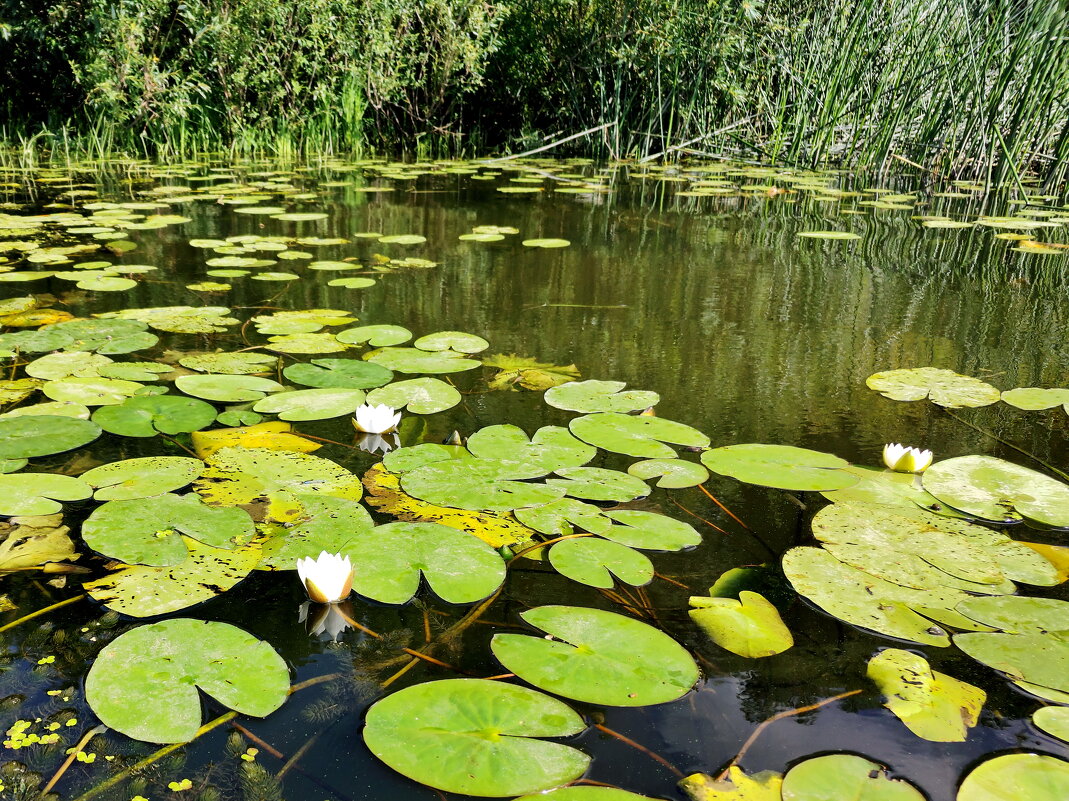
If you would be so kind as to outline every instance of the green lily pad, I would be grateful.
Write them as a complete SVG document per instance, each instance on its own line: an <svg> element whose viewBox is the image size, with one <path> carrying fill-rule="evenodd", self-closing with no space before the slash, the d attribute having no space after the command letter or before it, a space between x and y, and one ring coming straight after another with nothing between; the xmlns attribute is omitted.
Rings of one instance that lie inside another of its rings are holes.
<svg viewBox="0 0 1069 801"><path fill-rule="evenodd" d="M1069 797L1069 762L1051 756L1029 753L1016 753L997 756L980 764L965 777L958 790L956 801L1049 801L1057 801Z"/></svg>
<svg viewBox="0 0 1069 801"><path fill-rule="evenodd" d="M101 433L101 427L92 421L51 415L28 415L19 417L0 419L0 459L30 458L49 455L74 449L94 441Z"/></svg>
<svg viewBox="0 0 1069 801"><path fill-rule="evenodd" d="M388 383L393 377L392 371L379 365L356 359L316 358L309 363L297 363L289 365L283 370L283 375L288 379L300 385L321 388L333 388L364 389L380 387Z"/></svg>
<svg viewBox="0 0 1069 801"><path fill-rule="evenodd" d="M29 376L50 381L65 379L74 376L91 377L100 376L99 370L104 366L113 364L113 360L107 356L98 354L87 354L83 352L62 352L48 354L38 358L26 365L25 372Z"/></svg>
<svg viewBox="0 0 1069 801"><path fill-rule="evenodd" d="M629 415L612 412L591 414L573 419L569 424L569 428L576 437L590 444L608 451L643 458L672 458L676 455L674 449L663 443L670 443L687 447L703 448L709 445L709 438L690 426L658 417Z"/></svg>
<svg viewBox="0 0 1069 801"><path fill-rule="evenodd" d="M573 533L577 529L598 534L607 531L612 524L611 520L603 514L599 507L570 498L563 498L544 505L517 509L513 512L513 516L526 526L549 536L559 536Z"/></svg>
<svg viewBox="0 0 1069 801"><path fill-rule="evenodd" d="M901 401L916 401L928 398L937 405L950 408L987 406L1000 400L1001 394L997 388L980 380L940 368L923 367L880 372L869 376L866 382L868 387L880 392L884 397Z"/></svg>
<svg viewBox="0 0 1069 801"><path fill-rule="evenodd" d="M144 385L137 382L86 376L75 376L46 383L42 388L43 394L55 401L63 401L80 403L87 406L107 406L120 404L144 389Z"/></svg>
<svg viewBox="0 0 1069 801"><path fill-rule="evenodd" d="M374 390L368 393L367 403L371 405L384 404L394 409L406 407L410 413L422 414L432 414L452 408L462 400L460 392L446 382L431 377L422 377L392 383ZM372 367L377 366L365 363Z"/></svg>
<svg viewBox="0 0 1069 801"><path fill-rule="evenodd" d="M347 350L348 346L338 341L333 333L322 332L324 333L303 333L270 337L269 343L263 346L269 350L289 354L312 354L335 353Z"/></svg>
<svg viewBox="0 0 1069 801"><path fill-rule="evenodd" d="M690 617L715 643L726 650L747 658L757 658L775 655L792 647L794 643L793 637L774 606L759 593L744 590L739 593L739 598L692 596L689 602L692 608L689 612Z"/></svg>
<svg viewBox="0 0 1069 801"><path fill-rule="evenodd" d="M0 516L26 516L49 515L62 510L62 501L77 501L87 499L92 493L92 488L82 479L57 474L43 473L0 474Z"/></svg>
<svg viewBox="0 0 1069 801"><path fill-rule="evenodd" d="M268 315L259 315L251 318L259 333L266 335L286 335L318 332L326 326L345 325L355 321L350 311L344 310L318 308L320 309L290 310L281 310Z"/></svg>
<svg viewBox="0 0 1069 801"><path fill-rule="evenodd" d="M481 361L463 358L460 354L450 351L430 352L411 347L384 347L365 354L364 358L368 361L397 372L412 374L426 373L431 374L446 374L466 371L481 366Z"/></svg>
<svg viewBox="0 0 1069 801"><path fill-rule="evenodd" d="M229 353L221 352L216 353L193 354L179 359L179 364L188 369L205 373L215 373L235 375L250 374L272 371L279 361L277 356L255 352L237 352Z"/></svg>
<svg viewBox="0 0 1069 801"><path fill-rule="evenodd" d="M930 467L923 476L923 488L946 504L974 516L990 521L1009 522L1027 518L1052 527L1069 527L1069 486L1039 472L991 456L971 455L944 460Z"/></svg>
<svg viewBox="0 0 1069 801"><path fill-rule="evenodd" d="M499 587L505 576L505 566L499 554L483 541L465 532L435 523L395 522L360 532L353 538L346 552L352 559L355 571L353 582L354 592L382 603L403 604L412 599L418 590L421 574L435 593L448 603L471 603L485 598Z"/></svg>
<svg viewBox="0 0 1069 801"><path fill-rule="evenodd" d="M603 513L615 523L607 530L595 532L605 538L630 547L649 550L678 551L701 544L701 535L688 523L661 514L637 510L612 510Z"/></svg>
<svg viewBox="0 0 1069 801"><path fill-rule="evenodd" d="M232 588L252 571L261 558L260 546L253 543L234 549L214 548L189 537L181 537L189 556L185 560L174 566L161 567L140 565L126 565L103 577L82 585L89 595L114 611L134 617L148 617L166 614L212 599Z"/></svg>
<svg viewBox="0 0 1069 801"><path fill-rule="evenodd" d="M525 681L553 693L589 703L617 706L642 706L673 701L687 693L698 680L698 669L688 652L668 635L640 621L605 611L565 606L542 606L520 614L525 621L543 630L554 639L516 634L496 634L490 644L493 652L506 668Z"/></svg>
<svg viewBox="0 0 1069 801"><path fill-rule="evenodd" d="M130 500L149 497L175 491L192 483L202 470L203 464L200 460L188 457L159 456L128 459L105 464L83 473L80 478L95 489L94 498L99 501Z"/></svg>
<svg viewBox="0 0 1069 801"><path fill-rule="evenodd" d="M544 790L568 783L584 774L591 758L570 746L534 738L571 736L585 729L584 721L565 704L540 692L519 686L479 679L450 679L413 685L388 696L369 708L362 737L372 753L396 771L416 781L447 792L469 795L503 797Z"/></svg>
<svg viewBox="0 0 1069 801"><path fill-rule="evenodd" d="M284 386L270 379L248 375L212 374L178 376L175 382L176 388L189 395L208 400L229 403L256 401L263 398L269 393L280 391Z"/></svg>
<svg viewBox="0 0 1069 801"><path fill-rule="evenodd" d="M128 398L119 405L101 407L93 415L93 421L110 433L132 437L151 437L161 432L170 435L198 431L211 425L216 418L216 410L212 405L201 400L173 395L141 396Z"/></svg>
<svg viewBox="0 0 1069 801"><path fill-rule="evenodd" d="M523 240L522 244L527 247L538 248L544 248L548 249L568 247L571 244L569 240L557 238L537 238L533 239Z"/></svg>
<svg viewBox="0 0 1069 801"><path fill-rule="evenodd" d="M529 465L494 459L450 460L420 467L404 474L401 480L403 490L410 495L435 505L492 512L505 512L529 506L537 506L557 500L565 494L564 488L528 483L524 479L534 478L542 474L542 470L533 468Z"/></svg>
<svg viewBox="0 0 1069 801"><path fill-rule="evenodd" d="M797 237L833 240L850 240L861 239L860 235L851 232L828 230L815 230L813 231L806 231L797 233Z"/></svg>
<svg viewBox="0 0 1069 801"><path fill-rule="evenodd" d="M646 556L626 546L607 540L590 537L563 541L552 546L549 552L550 563L559 573L577 582L595 587L610 588L614 586L614 576L624 583L634 586L643 586L653 579L654 567Z"/></svg>
<svg viewBox="0 0 1069 801"><path fill-rule="evenodd" d="M60 401L42 403L19 407L0 414L0 418L5 418L27 416L45 416L49 415L70 417L89 420L90 414L89 408L79 403Z"/></svg>
<svg viewBox="0 0 1069 801"><path fill-rule="evenodd" d="M983 690L944 674L932 670L923 656L905 650L890 648L880 652L868 662L867 673L885 697L884 705L916 735L930 741L941 742L964 742L968 735L968 730L976 725L987 694Z"/></svg>
<svg viewBox="0 0 1069 801"><path fill-rule="evenodd" d="M376 284L375 279L364 277L357 276L353 277L346 277L333 279L328 282L328 286L342 287L349 289L361 289L368 288Z"/></svg>
<svg viewBox="0 0 1069 801"><path fill-rule="evenodd" d="M1021 596L971 598L958 605L958 610L970 618L1008 633L1050 635L1069 640L1069 602L1053 599Z"/></svg>
<svg viewBox="0 0 1069 801"><path fill-rule="evenodd" d="M534 478L557 470L584 465L596 455L596 449L574 437L568 430L555 426L545 426L539 429L529 438L523 430L516 426L505 424L485 427L473 433L467 441L468 450L480 459L517 463L530 471L528 478Z"/></svg>
<svg viewBox="0 0 1069 801"><path fill-rule="evenodd" d="M420 235L410 234L395 235L383 236L378 239L378 242L386 244L400 244L407 245L420 244L426 242L426 237Z"/></svg>
<svg viewBox="0 0 1069 801"><path fill-rule="evenodd" d="M284 660L266 643L227 623L174 619L135 628L119 636L100 651L86 679L86 701L105 725L134 739L157 743L181 743L194 739L202 721L202 705L198 687L229 709L261 718L280 708L289 694L289 670Z"/></svg>
<svg viewBox="0 0 1069 801"><path fill-rule="evenodd" d="M273 219L290 222L304 222L321 220L328 218L328 214L324 212L291 212L287 213L281 213L272 215Z"/></svg>
<svg viewBox="0 0 1069 801"><path fill-rule="evenodd" d="M269 539L263 546L263 558L259 566L261 569L284 570L296 570L298 559L307 558L316 559L323 551L353 557L354 540L358 535L371 531L375 524L368 512L359 502L330 496L298 495L296 499L300 506L300 517Z"/></svg>
<svg viewBox="0 0 1069 801"><path fill-rule="evenodd" d="M337 334L338 341L348 344L368 344L375 348L394 346L403 344L411 339L412 334L408 329L394 325L368 325L343 330Z"/></svg>
<svg viewBox="0 0 1069 801"><path fill-rule="evenodd" d="M784 777L782 788L783 801L829 801L833 799L856 799L860 801L926 801L925 796L911 784L903 780L891 779L883 767L859 756L844 754L835 754L808 759L794 766Z"/></svg>
<svg viewBox="0 0 1069 801"><path fill-rule="evenodd" d="M1047 706L1036 711L1032 718L1034 725L1046 733L1058 739L1069 742L1069 707L1061 706Z"/></svg>
<svg viewBox="0 0 1069 801"><path fill-rule="evenodd" d="M198 496L192 494L183 496L168 493L154 496L149 504L140 499L109 501L96 509L83 524L82 535L87 544L98 552L130 564L170 566L181 564L188 556L184 542L193 538L213 547L231 549L248 541L255 532L252 520L244 509L211 507L204 504Z"/></svg>
<svg viewBox="0 0 1069 801"><path fill-rule="evenodd" d="M158 381L160 374L172 372L172 366L150 362L120 362L101 366L98 371L99 375L105 378L110 378L140 382Z"/></svg>
<svg viewBox="0 0 1069 801"><path fill-rule="evenodd" d="M1017 388L1003 392L1001 396L1002 401L1010 405L1023 410L1044 410L1060 405L1069 414L1069 389L1063 388L1031 388Z"/></svg>
<svg viewBox="0 0 1069 801"><path fill-rule="evenodd" d="M282 420L290 421L323 420L353 414L365 399L365 391L358 389L334 388L315 388L311 389L283 392L264 398L256 403L253 408L256 412L275 414Z"/></svg>
<svg viewBox="0 0 1069 801"><path fill-rule="evenodd" d="M607 502L625 503L648 495L650 491L645 482L628 474L603 468L585 467L569 467L556 470L555 474L561 478L546 480L545 484L563 488L568 496L580 499Z"/></svg>
<svg viewBox="0 0 1069 801"><path fill-rule="evenodd" d="M855 465L850 465L840 469L860 479L855 485L841 489L825 491L821 493L826 499L838 503L867 503L901 507L912 509L918 506L945 516L958 517L962 515L941 503L933 496L922 488L920 476L910 473L897 472Z"/></svg>
<svg viewBox="0 0 1069 801"><path fill-rule="evenodd" d="M235 506L261 500L288 499L295 495L320 494L357 501L362 496L362 485L359 478L343 467L329 460L307 454L263 448L223 447L208 456L201 478L195 483L195 490L210 503L222 506Z"/></svg>
<svg viewBox="0 0 1069 801"><path fill-rule="evenodd" d="M126 310L104 313L97 316L109 321L117 319L145 323L154 329L177 333L213 333L225 331L228 326L236 324L240 321L228 316L230 311L227 307L210 307L170 306ZM100 348L99 352L108 353L125 351L113 351Z"/></svg>
<svg viewBox="0 0 1069 801"><path fill-rule="evenodd" d="M547 404L557 408L580 412L586 414L601 412L627 413L633 411L639 411L656 405L661 398L656 392L639 390L624 391L627 383L618 381L587 380L564 383L546 390L543 398Z"/></svg>
<svg viewBox="0 0 1069 801"><path fill-rule="evenodd" d="M835 455L803 448L781 445L750 443L722 447L705 451L701 455L701 461L712 472L732 477L743 482L795 491L823 491L847 488L857 483L858 478L842 470L849 463Z"/></svg>
<svg viewBox="0 0 1069 801"><path fill-rule="evenodd" d="M442 331L420 337L413 343L413 347L426 351L436 352L449 350L460 353L471 354L479 353L489 347L489 342L480 336L458 331Z"/></svg>
<svg viewBox="0 0 1069 801"><path fill-rule="evenodd" d="M636 462L629 467L627 472L631 475L644 480L660 477L655 486L663 488L684 488L697 486L709 479L709 472L701 465L675 458L671 459L653 459Z"/></svg>

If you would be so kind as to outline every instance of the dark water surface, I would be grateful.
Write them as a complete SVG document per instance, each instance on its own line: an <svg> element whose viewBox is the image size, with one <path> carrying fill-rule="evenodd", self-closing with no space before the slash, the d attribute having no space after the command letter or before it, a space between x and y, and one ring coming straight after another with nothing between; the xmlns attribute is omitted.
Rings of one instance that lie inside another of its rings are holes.
<svg viewBox="0 0 1069 801"><path fill-rule="evenodd" d="M935 450L936 458L985 452L1035 467L1005 440L1058 465L1066 464L1066 413L1022 412L1004 405L949 414L928 403L896 403L866 388L865 377L884 369L933 365L980 377L1002 388L1064 385L1069 367L1065 256L1022 255L988 229L926 230L912 215L976 213L979 201L925 197L914 210L883 210L761 190L722 197L676 197L683 184L611 172L611 194L567 195L546 191L533 196L498 193L514 172L490 182L442 173L401 181L310 168L290 180L310 192L324 179L393 186L394 192L369 194L351 187L319 188L320 199L299 206L329 212L327 220L296 224L234 213L232 206L200 201L171 206L192 222L130 235L140 247L120 260L159 267L130 292L69 294L70 310L79 313L174 304L351 309L363 324L398 323L419 334L452 328L488 338L491 350L579 368L584 378L617 379L661 394L658 415L695 426L719 445L748 442L789 444L830 451L859 464L878 465L884 442L903 442ZM776 563L784 549L810 541L808 520L824 499L747 486L715 474L705 486L750 527L745 531L696 489L654 491L643 507L688 520L700 530L705 543L688 553L652 555L657 570L689 588L658 580L648 588L660 626L698 655L704 678L691 693L674 703L634 710L572 704L580 713L663 757L682 772L719 773L759 723L774 714L859 688L861 695L770 725L744 755L745 771L782 770L810 755L842 751L864 755L919 786L932 801L952 801L961 776L985 756L1018 748L1069 757L1064 745L1036 730L1027 719L1039 704L952 647L921 649L935 669L976 684L989 693L980 723L963 743L932 743L914 736L885 707L864 674L867 660L880 648L902 644L847 626L797 599L783 616L797 643L784 654L760 660L740 658L713 645L686 617L687 596L703 593L722 572L741 565ZM437 799L440 794L394 773L370 754L359 737L364 711L383 692L376 684L401 666L397 652L350 630L336 643L308 636L296 615L305 594L292 573L263 573L213 601L175 615L231 622L268 641L292 667L295 682L340 671L342 678L304 690L266 720L237 719L283 757L261 746L255 763L274 775L299 753L274 796L255 789L238 755L255 740L227 749L232 730L224 726L146 769L147 784L121 784L100 798ZM0 726L72 708L83 732L97 722L82 700L81 682L104 634L133 626L89 600L5 633ZM350 238L350 244L311 248L317 259L420 256L440 266L385 274L368 290L328 287L326 281L348 273L312 272L297 260L270 267L300 274L292 283L262 283L238 277L226 295L201 296L184 286L203 279L210 252L188 246L188 240L251 233ZM522 626L517 613L546 602L616 608L597 592L534 564L513 571L503 596L465 636L464 647L440 656L478 676L502 673L487 644L503 626ZM484 392L489 369L453 377L468 394L462 406L427 418L426 442L508 421L531 432L540 425L566 425L572 414L543 405L539 392ZM673 772L616 737L592 726L571 742L594 757L588 778L659 798L682 799ZM423 591L423 603L394 609L353 597L353 615L376 632L394 632L387 646L423 644L425 611L436 632L464 613ZM155 748L110 733L94 741L95 764L75 763L56 788L62 798L73 798ZM20 607L0 623L72 595L77 578L60 590L28 577L8 577L3 590ZM101 460L177 452L161 441L105 438L85 450ZM129 200L160 183L183 184L182 175L150 179L139 173L134 180L100 176L101 200ZM49 778L63 759L62 749L36 748L2 754ZM234 331L212 337L164 334L167 348L245 348ZM485 224L517 227L521 233L496 243L458 242L457 236ZM317 453L361 474L376 458L329 444ZM345 420L297 424L306 433L348 442L352 428ZM365 231L427 236L424 244L404 246L351 237ZM862 235L852 242L801 238L798 231L845 229ZM390 688L454 675L420 664ZM552 250L522 247L520 239L565 237L572 245ZM68 293L72 285L54 279L29 286L32 292ZM174 794L166 783L191 777L194 789ZM28 293L26 284L0 288L0 299ZM61 469L66 455L39 460L41 469ZM618 468L628 462L613 456L597 464ZM10 199L27 201L23 189L10 188ZM45 654L60 654L54 664L36 664ZM209 699L206 720L222 711ZM905 178L895 188L920 188Z"/></svg>

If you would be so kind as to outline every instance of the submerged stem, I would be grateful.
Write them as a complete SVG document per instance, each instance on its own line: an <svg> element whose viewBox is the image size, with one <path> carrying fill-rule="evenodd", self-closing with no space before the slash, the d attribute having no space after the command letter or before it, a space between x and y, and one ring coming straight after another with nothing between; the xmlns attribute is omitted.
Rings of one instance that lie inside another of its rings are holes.
<svg viewBox="0 0 1069 801"><path fill-rule="evenodd" d="M56 609L69 605L88 597L84 595L78 595L53 604L28 614L0 627L0 632L6 631L32 619L46 614Z"/></svg>

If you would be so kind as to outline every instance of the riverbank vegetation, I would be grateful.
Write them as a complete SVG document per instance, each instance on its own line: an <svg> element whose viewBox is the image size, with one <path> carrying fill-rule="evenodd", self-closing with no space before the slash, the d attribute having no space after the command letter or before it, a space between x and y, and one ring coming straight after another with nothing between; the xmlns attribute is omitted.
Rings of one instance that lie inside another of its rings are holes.
<svg viewBox="0 0 1069 801"><path fill-rule="evenodd" d="M4 0L0 5L0 52L7 67L0 76L0 138L23 148L174 156L207 149L279 154L369 151L435 156L525 151L582 131L594 131L569 143L570 152L601 158L670 156L694 151L764 162L882 168L908 161L924 169L1005 181L1027 169L1052 182L1063 178L1069 147L1069 13L1061 0L792 0L334 0Z"/></svg>

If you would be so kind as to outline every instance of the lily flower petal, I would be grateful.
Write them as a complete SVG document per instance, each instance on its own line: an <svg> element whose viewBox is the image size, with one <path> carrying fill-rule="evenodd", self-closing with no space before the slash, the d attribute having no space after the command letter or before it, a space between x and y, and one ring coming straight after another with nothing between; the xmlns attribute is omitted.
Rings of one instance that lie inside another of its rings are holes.
<svg viewBox="0 0 1069 801"><path fill-rule="evenodd" d="M353 571L349 558L323 551L315 560L310 557L297 559L298 576L312 601L319 603L335 603L344 599L351 593L353 575Z"/></svg>
<svg viewBox="0 0 1069 801"><path fill-rule="evenodd" d="M886 466L895 472L922 473L932 462L934 453L930 450L924 450L895 443L885 445L883 452L883 460Z"/></svg>
<svg viewBox="0 0 1069 801"><path fill-rule="evenodd" d="M401 413L396 411L391 407L384 404L375 405L363 404L356 410L353 422L354 427L361 432L372 434L383 434L394 430L401 420Z"/></svg>

